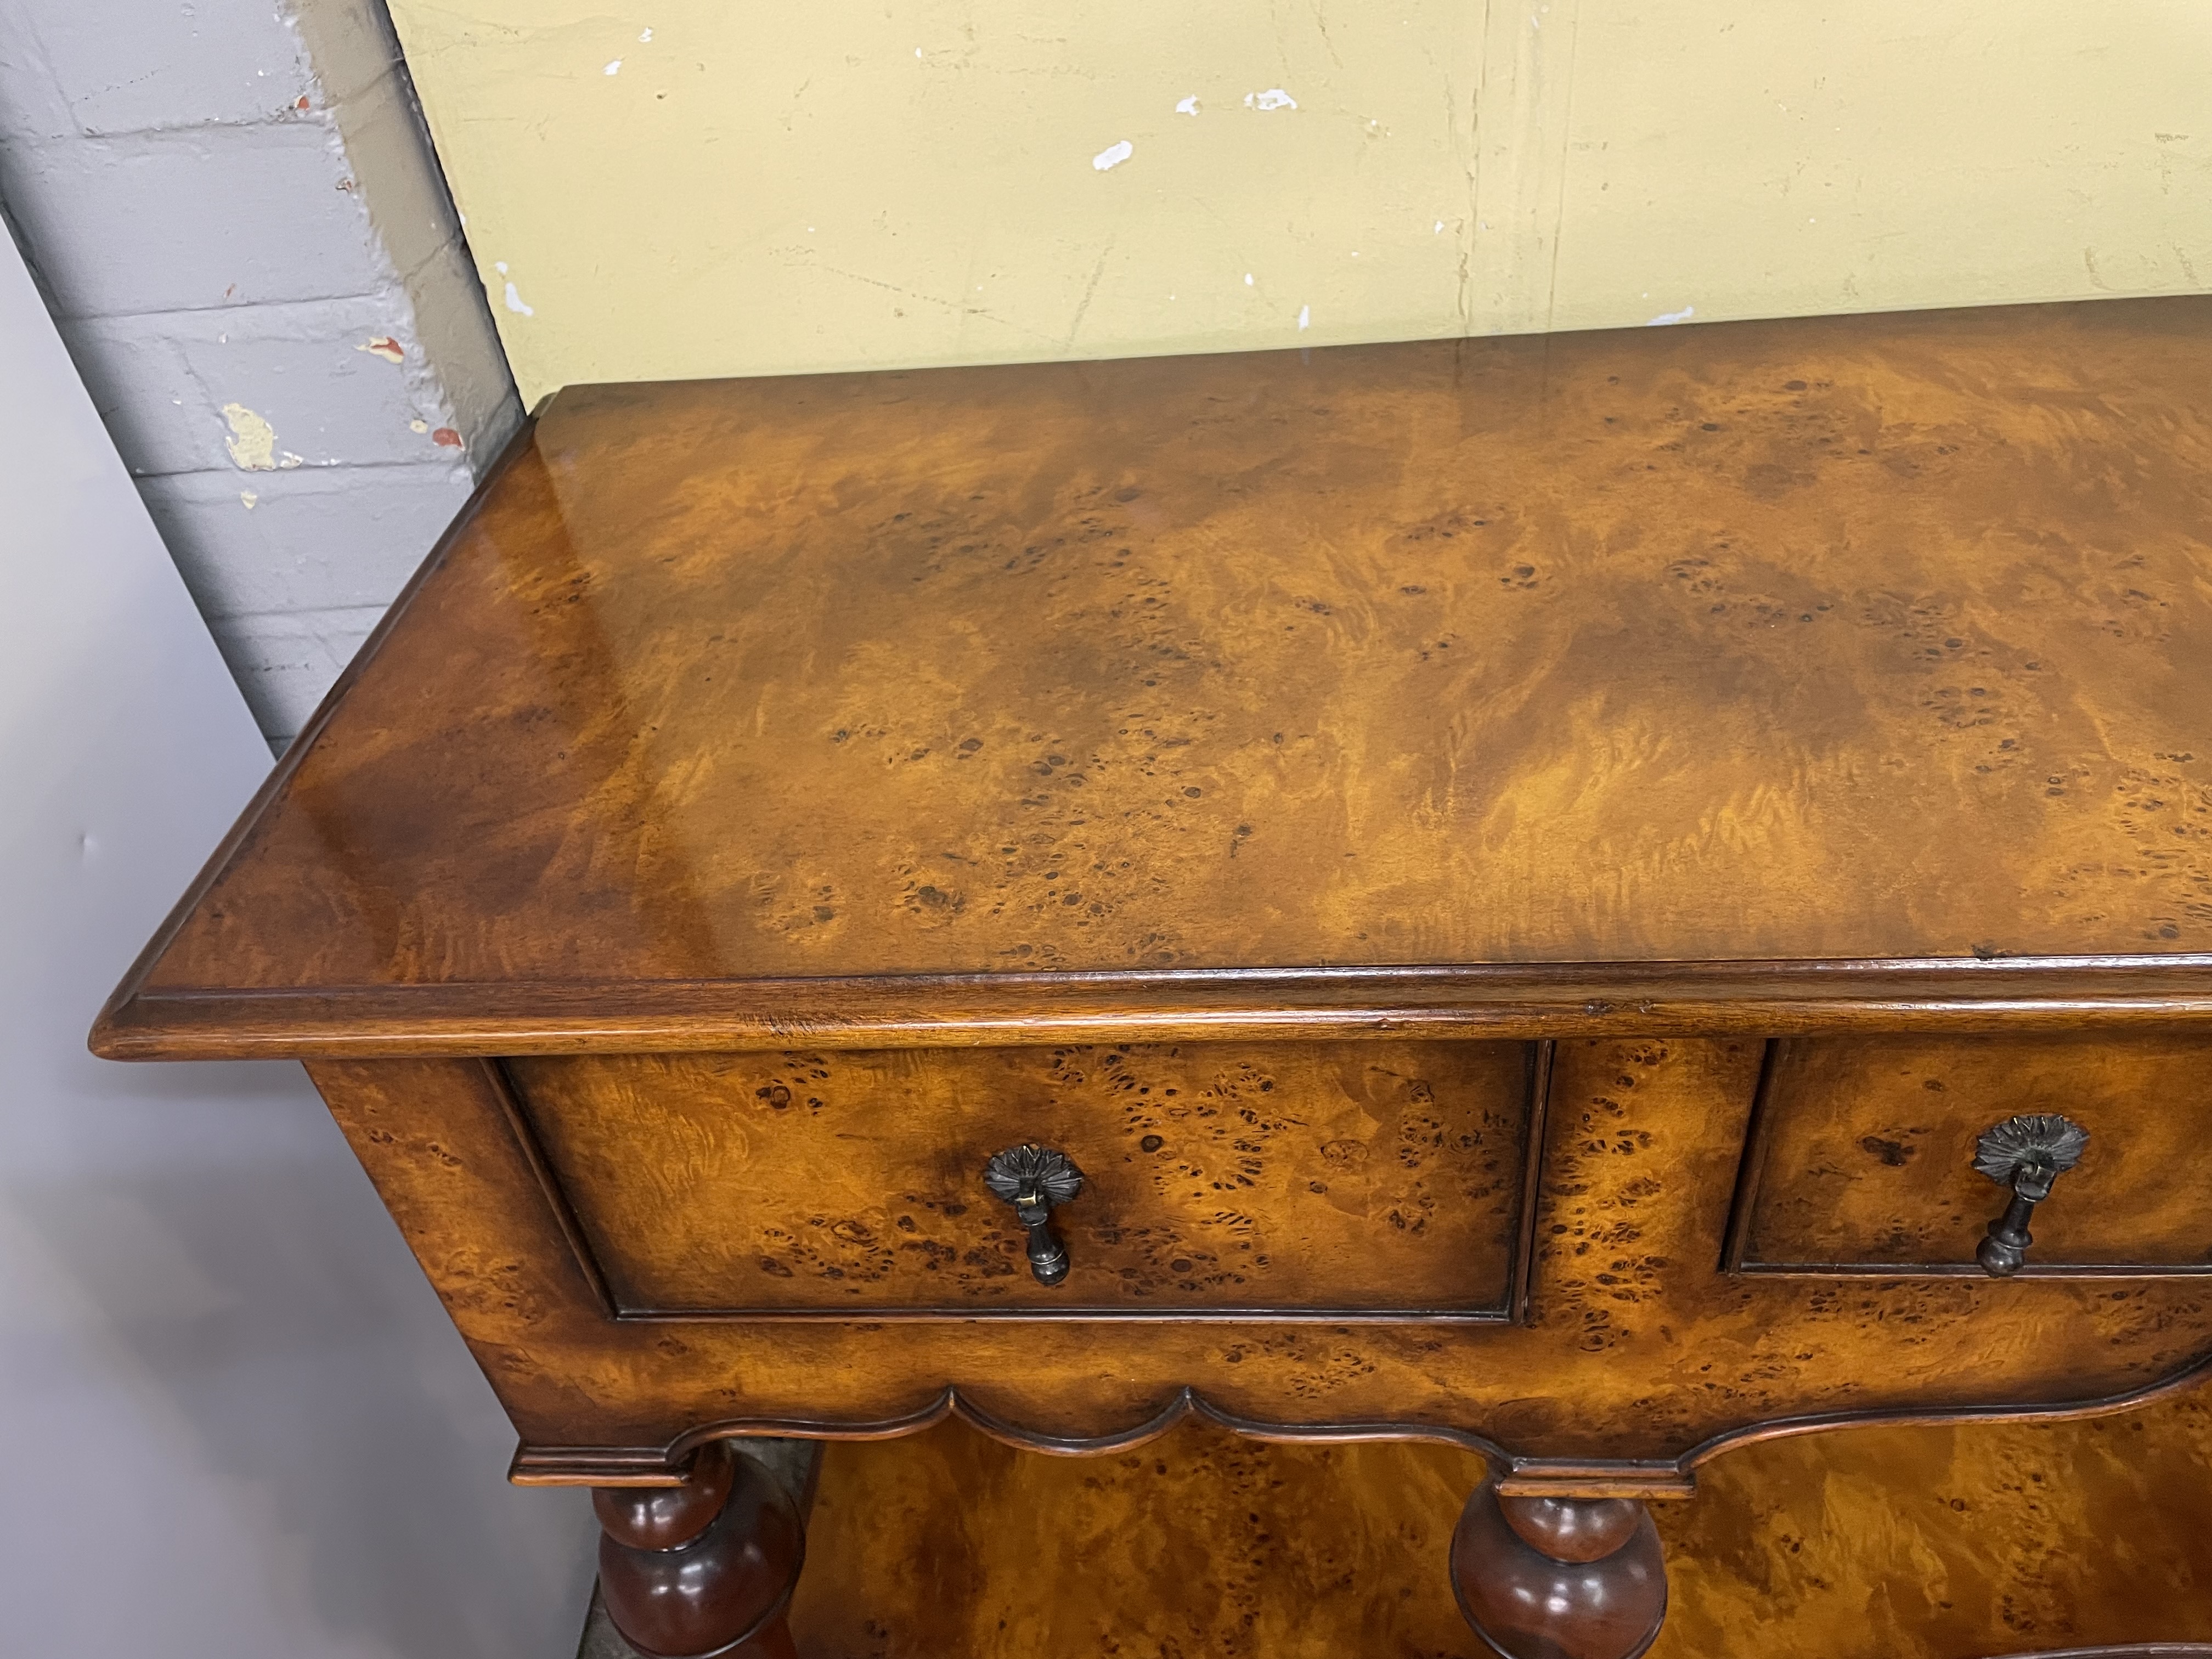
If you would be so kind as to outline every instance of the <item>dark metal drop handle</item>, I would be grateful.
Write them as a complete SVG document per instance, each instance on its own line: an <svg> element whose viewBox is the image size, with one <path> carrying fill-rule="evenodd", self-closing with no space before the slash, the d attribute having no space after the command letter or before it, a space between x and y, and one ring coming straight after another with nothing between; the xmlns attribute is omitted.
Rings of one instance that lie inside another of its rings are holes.
<svg viewBox="0 0 2212 1659"><path fill-rule="evenodd" d="M2062 1115L2020 1115L1992 1127L1978 1139L1974 1168L1980 1173L2012 1191L2005 1212L1990 1224L1976 1257L1985 1272L1994 1277L2011 1277L2024 1265L2033 1239L2028 1223L2037 1206L2049 1197L2056 1178L2078 1164L2089 1136L2084 1129Z"/></svg>
<svg viewBox="0 0 2212 1659"><path fill-rule="evenodd" d="M1048 1224L1053 1206L1073 1200L1080 1192L1085 1177L1064 1152L1028 1143L994 1154L983 1171L983 1182L995 1197L1013 1206L1017 1218L1027 1231L1026 1251L1033 1275L1042 1285L1056 1285L1066 1278L1072 1266L1067 1247Z"/></svg>

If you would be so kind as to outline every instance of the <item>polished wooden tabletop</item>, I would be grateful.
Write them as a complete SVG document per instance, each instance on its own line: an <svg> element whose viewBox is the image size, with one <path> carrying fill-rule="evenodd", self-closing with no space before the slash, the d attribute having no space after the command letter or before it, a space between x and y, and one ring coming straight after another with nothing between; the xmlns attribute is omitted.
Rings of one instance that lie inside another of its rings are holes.
<svg viewBox="0 0 2212 1659"><path fill-rule="evenodd" d="M1899 963L1964 985L1973 969L2126 957L2161 995L2212 995L2212 302L2182 298L1083 363L573 388L553 398L446 541L102 1024L106 1053L360 1050L366 1013L478 1050L722 1041L819 1013L884 1033L932 1019L929 986L962 975L967 1034L1047 1014L1082 982L1200 1006L1238 969L1344 969L1362 1007L1387 1006L1370 969L1491 971L1528 995L1574 964Z"/></svg>

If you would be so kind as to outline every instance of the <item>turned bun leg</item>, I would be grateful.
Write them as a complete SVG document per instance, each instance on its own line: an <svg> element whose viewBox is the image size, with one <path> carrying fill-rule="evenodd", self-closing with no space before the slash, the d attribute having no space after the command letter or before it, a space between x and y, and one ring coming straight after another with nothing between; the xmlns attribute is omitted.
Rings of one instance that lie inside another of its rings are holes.
<svg viewBox="0 0 2212 1659"><path fill-rule="evenodd" d="M1643 1503L1632 1499L1498 1496L1494 1475L1486 1477L1468 1502L1451 1542L1450 1571L1459 1603L1470 1626L1492 1650L1508 1659L1638 1659L1654 1643L1665 1617L1668 1590L1662 1552L1652 1519Z"/></svg>
<svg viewBox="0 0 2212 1659"><path fill-rule="evenodd" d="M646 1659L796 1659L784 1615L804 1559L802 1517L789 1494L758 1462L718 1440L700 1449L680 1487L593 1489L593 1502L603 1531L599 1553L600 1588L607 1614L625 1641Z"/></svg>

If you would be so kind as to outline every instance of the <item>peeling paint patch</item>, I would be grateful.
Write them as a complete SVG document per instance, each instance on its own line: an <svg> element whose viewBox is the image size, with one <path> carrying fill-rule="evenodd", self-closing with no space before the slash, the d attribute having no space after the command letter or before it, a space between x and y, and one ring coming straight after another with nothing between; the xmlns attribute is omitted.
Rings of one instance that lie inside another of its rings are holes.
<svg viewBox="0 0 2212 1659"><path fill-rule="evenodd" d="M653 37L653 30L648 27L641 31L637 38L641 43L650 43Z"/></svg>
<svg viewBox="0 0 2212 1659"><path fill-rule="evenodd" d="M515 283L511 279L504 283L504 300L507 308L511 312L527 316L534 316L534 308L522 301ZM508 266L505 261L495 262L495 269L503 279L507 276Z"/></svg>
<svg viewBox="0 0 2212 1659"><path fill-rule="evenodd" d="M447 427L438 428L431 435L433 442L441 447L459 448L463 447L463 440L456 429Z"/></svg>
<svg viewBox="0 0 2212 1659"><path fill-rule="evenodd" d="M243 404L234 402L223 404L222 410L233 434L226 440L226 447L235 465L245 471L276 471L274 428L267 420Z"/></svg>
<svg viewBox="0 0 2212 1659"><path fill-rule="evenodd" d="M243 507L250 511L256 507L258 498L257 492L250 489L244 489L240 492L240 499Z"/></svg>
<svg viewBox="0 0 2212 1659"><path fill-rule="evenodd" d="M1676 324L1688 320L1695 315L1694 306L1686 306L1677 311L1662 313L1649 319L1647 326L1656 326Z"/></svg>
<svg viewBox="0 0 2212 1659"><path fill-rule="evenodd" d="M1096 170L1102 172L1109 170L1129 160L1133 153L1133 144L1129 141L1124 140L1113 144L1093 157L1092 165Z"/></svg>
<svg viewBox="0 0 2212 1659"><path fill-rule="evenodd" d="M1199 101L1195 95L1184 97L1177 102L1175 107L1176 112L1194 117L1200 112Z"/></svg>
<svg viewBox="0 0 2212 1659"><path fill-rule="evenodd" d="M1261 111L1271 111L1279 109L1297 109L1299 106L1286 90L1278 88L1247 94L1243 101L1246 106Z"/></svg>
<svg viewBox="0 0 2212 1659"><path fill-rule="evenodd" d="M618 75L623 66L623 59L617 58L606 63L603 71L605 76L611 76Z"/></svg>
<svg viewBox="0 0 2212 1659"><path fill-rule="evenodd" d="M1306 331L1310 326L1310 305L1302 305L1297 318L1297 329L1301 331Z"/></svg>
<svg viewBox="0 0 2212 1659"><path fill-rule="evenodd" d="M418 434L427 433L429 429L428 422L418 417L409 422L410 430Z"/></svg>
<svg viewBox="0 0 2212 1659"><path fill-rule="evenodd" d="M404 360L404 349L393 336L374 337L356 347L356 350L377 356L394 364L403 363Z"/></svg>

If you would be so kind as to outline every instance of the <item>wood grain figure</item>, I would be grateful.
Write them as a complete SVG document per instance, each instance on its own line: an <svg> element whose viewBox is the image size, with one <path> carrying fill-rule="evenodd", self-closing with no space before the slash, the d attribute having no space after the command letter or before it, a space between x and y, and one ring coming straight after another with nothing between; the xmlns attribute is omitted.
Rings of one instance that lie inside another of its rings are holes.
<svg viewBox="0 0 2212 1659"><path fill-rule="evenodd" d="M111 1058L301 1058L518 1426L517 1480L595 1486L611 1521L607 1605L635 1642L682 1659L767 1641L802 1547L795 1514L742 1481L711 1504L720 1440L752 1435L888 1440L958 1419L1014 1448L1124 1460L1219 1430L1324 1453L1397 1439L1464 1460L1462 1547L1421 1540L1498 1651L1620 1659L1695 1601L1727 1468L1824 1430L2033 1435L2185 1400L2212 1358L2212 301L2188 298L1151 360L567 389L540 409L124 981L92 1036ZM1951 1659L2021 1650L2008 1619L1918 1607ZM654 1492L704 1529L674 1545L621 1541ZM657 1571L712 1611L663 1618ZM2073 1135L2049 1168L2031 1130Z"/></svg>

